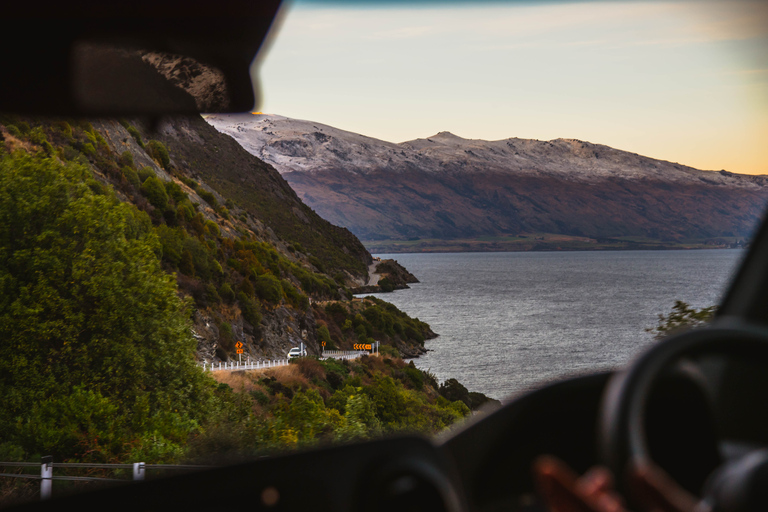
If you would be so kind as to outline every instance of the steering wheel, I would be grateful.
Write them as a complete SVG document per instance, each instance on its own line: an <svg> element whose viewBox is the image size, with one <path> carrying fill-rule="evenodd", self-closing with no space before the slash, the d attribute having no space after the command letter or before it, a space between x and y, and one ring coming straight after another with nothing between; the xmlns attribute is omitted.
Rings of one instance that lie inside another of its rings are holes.
<svg viewBox="0 0 768 512"><path fill-rule="evenodd" d="M650 407L654 389L662 378L680 362L706 355L721 354L728 357L740 357L763 364L768 373L768 330L736 323L721 322L708 328L693 330L670 338L657 344L622 371L616 374L608 384L602 402L598 427L600 436L599 445L601 460L616 476L618 489L632 500L629 483L633 464L652 460L647 429L646 414ZM742 512L756 510L768 510L768 450L758 449L738 457L727 459L709 476L702 492L702 510Z"/></svg>

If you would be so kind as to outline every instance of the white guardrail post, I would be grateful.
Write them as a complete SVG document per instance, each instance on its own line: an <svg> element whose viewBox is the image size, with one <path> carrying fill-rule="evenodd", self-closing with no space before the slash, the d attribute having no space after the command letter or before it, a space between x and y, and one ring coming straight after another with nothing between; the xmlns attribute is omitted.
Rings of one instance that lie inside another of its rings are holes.
<svg viewBox="0 0 768 512"><path fill-rule="evenodd" d="M133 481L143 481L145 478L145 474L146 466L144 462L137 463L133 463Z"/></svg>
<svg viewBox="0 0 768 512"><path fill-rule="evenodd" d="M41 500L45 500L50 499L52 491L53 461L52 456L44 456L41 460L41 475L40 494Z"/></svg>

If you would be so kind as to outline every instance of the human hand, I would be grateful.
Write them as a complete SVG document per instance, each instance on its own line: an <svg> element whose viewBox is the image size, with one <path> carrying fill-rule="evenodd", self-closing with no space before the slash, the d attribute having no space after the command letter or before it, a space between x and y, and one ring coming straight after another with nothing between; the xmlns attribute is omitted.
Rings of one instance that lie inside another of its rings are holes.
<svg viewBox="0 0 768 512"><path fill-rule="evenodd" d="M534 477L539 490L539 494L552 512L628 512L624 499L614 490L614 478L609 470L600 466L594 467L581 477L563 462L553 456L541 456L534 464ZM662 469L650 463L644 463L636 466L631 475L631 484L633 495L646 510L657 512L694 512L698 500L677 485Z"/></svg>

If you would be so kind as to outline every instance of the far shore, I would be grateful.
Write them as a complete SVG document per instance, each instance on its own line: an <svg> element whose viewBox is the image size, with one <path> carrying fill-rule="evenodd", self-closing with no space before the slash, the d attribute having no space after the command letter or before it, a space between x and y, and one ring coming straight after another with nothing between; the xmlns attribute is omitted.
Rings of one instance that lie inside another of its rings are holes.
<svg viewBox="0 0 768 512"><path fill-rule="evenodd" d="M368 251L373 254L408 253L484 252L526 252L549 251L612 251L635 250L688 250L745 248L749 246L749 240L744 237L721 237L706 239L695 239L675 241L663 241L645 238L633 237L595 238L568 235L548 234L531 234L529 235L508 235L446 240L442 239L376 240L361 240Z"/></svg>

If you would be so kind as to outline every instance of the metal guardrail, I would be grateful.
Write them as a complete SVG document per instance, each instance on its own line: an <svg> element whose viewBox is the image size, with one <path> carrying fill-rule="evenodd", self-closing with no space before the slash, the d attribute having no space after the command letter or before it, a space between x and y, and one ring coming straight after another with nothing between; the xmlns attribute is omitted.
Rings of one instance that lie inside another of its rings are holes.
<svg viewBox="0 0 768 512"><path fill-rule="evenodd" d="M52 491L52 484L53 480L72 481L82 481L122 482L131 481L126 479L99 477L71 476L53 476L53 468L132 469L132 481L144 481L146 469L179 470L189 470L210 468L215 466L199 465L148 464L142 462L123 464L79 463L53 463L50 457L43 457L42 463L30 462L0 462L0 467L18 468L23 467L41 467L40 475L30 474L15 474L0 472L0 477L30 479L41 480L40 495L41 500L45 500L51 497Z"/></svg>
<svg viewBox="0 0 768 512"><path fill-rule="evenodd" d="M361 357L363 355L370 355L370 351L345 351L331 350L327 350L323 352L322 359L353 359Z"/></svg>
<svg viewBox="0 0 768 512"><path fill-rule="evenodd" d="M201 365L204 371L226 371L251 370L264 369L288 365L290 360L286 359L281 359L279 360L271 360L251 362L245 362L236 361L213 363L203 362Z"/></svg>
<svg viewBox="0 0 768 512"><path fill-rule="evenodd" d="M252 362L246 362L234 361L213 363L205 362L200 364L204 371L230 371L259 370L289 365L289 359L279 359L277 360L267 360ZM367 351L349 351L327 350L321 354L321 359L354 359L371 353Z"/></svg>

